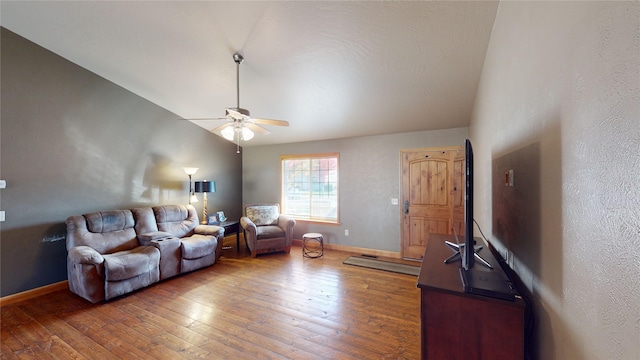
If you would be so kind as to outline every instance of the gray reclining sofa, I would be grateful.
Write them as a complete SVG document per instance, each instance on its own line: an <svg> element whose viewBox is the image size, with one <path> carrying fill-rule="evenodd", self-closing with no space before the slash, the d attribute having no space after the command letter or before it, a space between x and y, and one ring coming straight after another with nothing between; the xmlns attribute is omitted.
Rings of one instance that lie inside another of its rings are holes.
<svg viewBox="0 0 640 360"><path fill-rule="evenodd" d="M67 222L67 266L69 287L72 292L93 303L111 299L171 277L212 265L218 260L221 254L224 234L224 228L211 225L199 225L198 217L195 209L192 205L166 205L154 207L106 211L68 217Z"/></svg>

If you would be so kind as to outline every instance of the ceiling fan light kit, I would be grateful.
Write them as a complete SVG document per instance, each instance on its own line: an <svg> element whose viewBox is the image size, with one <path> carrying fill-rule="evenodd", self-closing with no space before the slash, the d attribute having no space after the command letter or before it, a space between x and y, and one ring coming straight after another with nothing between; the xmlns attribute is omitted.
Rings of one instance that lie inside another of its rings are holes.
<svg viewBox="0 0 640 360"><path fill-rule="evenodd" d="M239 153L239 145L240 141L248 141L252 139L256 133L267 135L271 132L260 125L290 126L287 121L280 120L251 118L249 110L240 107L239 74L239 65L244 62L244 57L237 52L233 54L233 59L236 64L237 103L235 107L231 107L226 109L224 118L194 119L186 119L189 120L210 120L217 121L224 120L226 122L210 131L215 133L232 142L236 142L237 146L237 153Z"/></svg>
<svg viewBox="0 0 640 360"><path fill-rule="evenodd" d="M255 136L252 130L246 127L242 127L234 125L232 126L227 126L220 131L221 135L226 139L233 142L236 138L236 134L238 134L238 138L244 141L250 140Z"/></svg>

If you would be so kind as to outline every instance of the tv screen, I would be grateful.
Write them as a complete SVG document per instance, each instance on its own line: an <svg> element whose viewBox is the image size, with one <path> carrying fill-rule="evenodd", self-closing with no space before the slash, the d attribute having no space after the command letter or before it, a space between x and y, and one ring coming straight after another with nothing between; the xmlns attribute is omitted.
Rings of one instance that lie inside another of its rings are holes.
<svg viewBox="0 0 640 360"><path fill-rule="evenodd" d="M513 301L515 299L513 290L510 288L502 274L496 272L490 264L479 255L478 260L485 264L487 269L474 269L475 259L475 245L473 237L473 227L474 223L473 212L473 198L474 194L473 183L474 172L473 157L473 150L470 141L467 139L465 143L465 240L463 249L460 251L462 259L460 272L463 288L466 293L470 293Z"/></svg>
<svg viewBox="0 0 640 360"><path fill-rule="evenodd" d="M471 143L468 139L465 142L465 188L464 201L465 213L465 244L464 248L461 252L462 260L462 267L467 270L473 268L474 264L474 251L473 228L473 157L473 151Z"/></svg>

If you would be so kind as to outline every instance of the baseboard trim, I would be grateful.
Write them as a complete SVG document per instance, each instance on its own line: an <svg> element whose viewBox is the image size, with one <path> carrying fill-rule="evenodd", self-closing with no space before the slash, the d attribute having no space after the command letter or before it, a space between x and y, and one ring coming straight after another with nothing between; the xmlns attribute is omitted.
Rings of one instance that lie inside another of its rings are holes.
<svg viewBox="0 0 640 360"><path fill-rule="evenodd" d="M388 251L366 248L348 246L344 245L324 243L324 249L335 250L373 256L391 258L398 259L402 259L401 253L397 252ZM302 239L293 239L292 243L296 246L302 246Z"/></svg>
<svg viewBox="0 0 640 360"><path fill-rule="evenodd" d="M37 288L14 294L3 297L0 298L0 307L6 306L10 305L39 296L44 295L60 290L64 289L68 289L68 279L60 282L43 286Z"/></svg>

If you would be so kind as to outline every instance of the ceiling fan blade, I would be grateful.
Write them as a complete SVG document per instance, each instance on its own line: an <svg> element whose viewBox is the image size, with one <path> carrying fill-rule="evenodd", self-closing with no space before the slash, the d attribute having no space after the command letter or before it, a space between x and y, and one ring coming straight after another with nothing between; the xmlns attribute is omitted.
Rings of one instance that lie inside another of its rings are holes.
<svg viewBox="0 0 640 360"><path fill-rule="evenodd" d="M225 123L211 130L210 131L210 132L218 134L225 128L231 126L233 126L233 123Z"/></svg>
<svg viewBox="0 0 640 360"><path fill-rule="evenodd" d="M270 131L259 125L247 122L246 124L245 122L245 126L253 131L262 135L266 135L270 134Z"/></svg>
<svg viewBox="0 0 640 360"><path fill-rule="evenodd" d="M180 118L177 120L194 121L205 121L222 120L228 120L228 118L224 117L220 117L218 118Z"/></svg>
<svg viewBox="0 0 640 360"><path fill-rule="evenodd" d="M255 118L251 120L253 123L260 124L271 125L280 126L284 126L288 127L289 123L286 121L282 120L264 119L259 118Z"/></svg>
<svg viewBox="0 0 640 360"><path fill-rule="evenodd" d="M246 116L237 111L233 109L229 108L226 109L228 116L229 116L237 120L243 120L245 117Z"/></svg>

